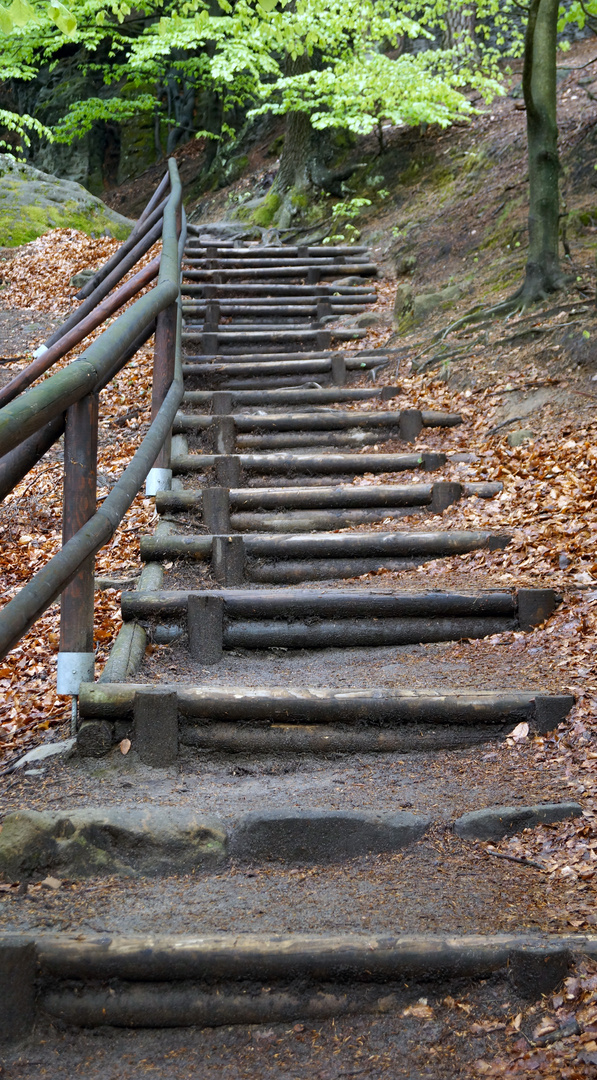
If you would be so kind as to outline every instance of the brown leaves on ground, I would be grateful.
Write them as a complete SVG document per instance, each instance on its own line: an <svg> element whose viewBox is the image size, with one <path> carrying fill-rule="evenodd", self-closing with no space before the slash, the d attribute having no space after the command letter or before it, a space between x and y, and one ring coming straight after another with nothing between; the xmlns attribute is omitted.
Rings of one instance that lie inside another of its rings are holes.
<svg viewBox="0 0 597 1080"><path fill-rule="evenodd" d="M69 702L55 693L56 659L59 642L59 604L54 604L0 664L0 753L11 756L46 731L66 722ZM61 547L63 445L58 443L5 500L0 509L0 603L5 604ZM102 237L96 240L74 230L57 229L22 248L8 264L4 276L11 283L1 294L3 306L56 312L64 316L72 309L75 290L68 284L72 275L85 266L100 267L119 245L117 241ZM122 473L145 435L150 419L152 363L152 345L150 341L100 395L98 470L98 506ZM112 540L96 557L96 575L110 577L140 572L138 544L139 533L150 530L155 514L153 501L138 496ZM98 664L103 664L120 625L120 592L95 592L95 636ZM71 362L100 332L100 327L56 366ZM141 260L143 264L156 254L154 250Z"/></svg>
<svg viewBox="0 0 597 1080"><path fill-rule="evenodd" d="M534 1005L510 1020L506 1027L507 1043L506 1052L492 1059L487 1058L479 1059L473 1063L473 1077L536 1077L545 1080L589 1080L597 1075L597 963L584 959L578 962L573 973L556 993L543 999L540 1005Z"/></svg>
<svg viewBox="0 0 597 1080"><path fill-rule="evenodd" d="M65 316L78 306L74 298L78 290L69 285L70 279L81 270L90 267L95 270L102 266L120 246L119 241L109 237L92 238L74 229L57 229L49 232L21 248L17 254L3 268L3 278L9 284L1 293L3 308L29 308Z"/></svg>

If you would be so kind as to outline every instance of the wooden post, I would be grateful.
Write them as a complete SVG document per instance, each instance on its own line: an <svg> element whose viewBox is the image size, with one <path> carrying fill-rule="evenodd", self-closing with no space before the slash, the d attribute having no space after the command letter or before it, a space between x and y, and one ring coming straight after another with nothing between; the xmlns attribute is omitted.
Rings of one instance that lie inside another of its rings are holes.
<svg viewBox="0 0 597 1080"><path fill-rule="evenodd" d="M64 455L63 521L62 532L63 547L96 512L98 413L98 396L94 392L70 407L67 413ZM58 660L57 689L58 694L77 696L81 682L93 681L94 669L93 629L94 625L94 555L83 563L75 577L61 594L60 647Z"/></svg>
<svg viewBox="0 0 597 1080"><path fill-rule="evenodd" d="M172 303L158 315L156 329L154 351L152 401L151 419L154 420L170 388L174 375L177 315L177 303ZM170 490L172 477L171 462L171 437L168 436L147 477L146 484L146 495L151 496L159 490Z"/></svg>
<svg viewBox="0 0 597 1080"><path fill-rule="evenodd" d="M215 535L212 541L212 570L214 578L219 584L230 587L241 585L244 581L245 571L245 553L243 536L219 536Z"/></svg>
<svg viewBox="0 0 597 1080"><path fill-rule="evenodd" d="M230 510L229 489L225 487L217 487L203 488L202 495L203 522L210 533L215 534L230 533Z"/></svg>
<svg viewBox="0 0 597 1080"><path fill-rule="evenodd" d="M144 764L155 767L165 767L176 762L178 751L178 712L176 692L158 687L140 689L135 695L134 710L134 744L141 760Z"/></svg>
<svg viewBox="0 0 597 1080"><path fill-rule="evenodd" d="M347 379L346 361L342 354L333 355L331 359L332 381L334 385L340 387L345 386Z"/></svg>
<svg viewBox="0 0 597 1080"><path fill-rule="evenodd" d="M187 619L190 656L205 665L218 663L222 659L223 649L223 632L224 602L222 597L215 592L207 595L200 596L188 595Z"/></svg>
<svg viewBox="0 0 597 1080"><path fill-rule="evenodd" d="M218 485L229 489L240 487L242 482L242 470L240 457L233 455L215 456L214 466L216 479Z"/></svg>
<svg viewBox="0 0 597 1080"><path fill-rule="evenodd" d="M401 440L411 442L415 440L422 430L423 422L421 411L416 409L408 409L401 412L399 424L400 436Z"/></svg>

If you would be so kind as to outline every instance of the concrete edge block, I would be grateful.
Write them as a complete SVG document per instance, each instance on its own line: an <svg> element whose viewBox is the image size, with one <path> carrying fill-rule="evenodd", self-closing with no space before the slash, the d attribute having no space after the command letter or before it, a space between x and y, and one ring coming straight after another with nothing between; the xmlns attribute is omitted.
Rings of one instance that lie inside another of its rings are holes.
<svg viewBox="0 0 597 1080"><path fill-rule="evenodd" d="M540 824L551 823L580 816L584 810L578 802L566 801L561 803L530 804L525 806L505 806L491 807L466 813L454 821L452 827L455 833L463 839L498 840L521 831L526 828L532 828Z"/></svg>
<svg viewBox="0 0 597 1080"><path fill-rule="evenodd" d="M368 812L319 810L301 811L281 809L273 811L257 811L248 813L237 819L231 831L229 849L231 857L243 861L274 861L286 863L305 862L336 862L364 855L370 852L380 853L399 850L420 839L432 823L429 817L403 812L377 814Z"/></svg>

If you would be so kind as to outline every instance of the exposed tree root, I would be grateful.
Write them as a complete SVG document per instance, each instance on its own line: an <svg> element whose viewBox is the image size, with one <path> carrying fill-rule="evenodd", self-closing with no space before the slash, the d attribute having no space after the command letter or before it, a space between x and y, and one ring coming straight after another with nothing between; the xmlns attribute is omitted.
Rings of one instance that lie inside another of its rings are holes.
<svg viewBox="0 0 597 1080"><path fill-rule="evenodd" d="M484 308L479 305L434 336L434 341L443 341L447 335L474 323L502 318L506 319L516 314L524 314L534 305L548 299L553 293L561 291L569 284L571 279L562 275L556 279L541 284L536 280L536 276L527 272L527 278L516 292L508 298L489 308Z"/></svg>

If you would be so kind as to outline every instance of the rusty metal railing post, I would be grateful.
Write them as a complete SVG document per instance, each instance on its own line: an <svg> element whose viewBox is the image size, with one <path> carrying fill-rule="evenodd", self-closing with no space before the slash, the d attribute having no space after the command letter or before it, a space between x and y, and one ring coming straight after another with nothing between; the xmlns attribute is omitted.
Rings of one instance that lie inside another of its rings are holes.
<svg viewBox="0 0 597 1080"><path fill-rule="evenodd" d="M72 405L67 412L64 452L64 476L62 541L64 546L96 512L98 420L98 394L93 392ZM94 555L83 563L75 576L61 594L60 644L58 657L57 694L73 696L73 726L76 726L77 699L81 682L94 681Z"/></svg>

